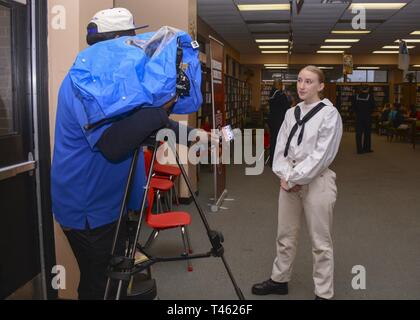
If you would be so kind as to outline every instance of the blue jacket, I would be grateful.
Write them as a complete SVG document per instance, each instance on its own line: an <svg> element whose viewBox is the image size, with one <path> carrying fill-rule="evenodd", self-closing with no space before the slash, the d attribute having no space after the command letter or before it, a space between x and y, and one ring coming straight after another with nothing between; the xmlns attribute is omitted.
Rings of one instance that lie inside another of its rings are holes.
<svg viewBox="0 0 420 320"><path fill-rule="evenodd" d="M51 188L53 212L58 223L64 227L80 230L85 229L87 224L92 229L117 221L132 157L130 157L119 163L110 163L99 151L96 144L102 134L110 125L106 125L92 132L87 133L83 128L87 120L83 105L75 93L71 80L68 75L64 80L59 92L55 134L55 142L51 176ZM136 171L136 175L128 207L138 211L143 194L143 188L145 181L144 156L140 154Z"/></svg>

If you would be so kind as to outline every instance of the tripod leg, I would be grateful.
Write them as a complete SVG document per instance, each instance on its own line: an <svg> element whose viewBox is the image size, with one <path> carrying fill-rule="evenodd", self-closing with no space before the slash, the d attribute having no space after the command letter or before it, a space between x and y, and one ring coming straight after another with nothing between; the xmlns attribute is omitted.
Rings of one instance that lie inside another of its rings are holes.
<svg viewBox="0 0 420 320"><path fill-rule="evenodd" d="M121 227L121 223L123 218L131 189L133 178L135 176L136 168L138 160L139 153L139 149L136 149L134 153L133 158L131 162L128 176L125 190L122 202L120 209L119 217L115 233L112 247L111 252L111 256L114 256L119 235ZM104 300L107 300L109 293L110 286L111 282L111 278L108 278L104 296Z"/></svg>
<svg viewBox="0 0 420 320"><path fill-rule="evenodd" d="M144 190L136 233L133 243L132 247L127 251L126 258L129 258L134 261L136 250L136 245L139 239L141 227L146 206L148 190L149 190L153 172L153 170L149 170L149 172ZM117 227L116 234L112 251L113 256L115 252L116 240L118 235L123 214L125 210L129 195L131 187L131 183L133 178L139 154L139 149L137 149L134 154L130 169L129 176L124 196L123 202L121 208L119 221ZM153 168L155 162L156 154L159 142L155 141L153 157L149 168ZM119 279L118 290L116 300L120 300L121 293L123 286L123 281ZM104 299L106 300L108 298L110 286L111 278L108 277L106 289Z"/></svg>
<svg viewBox="0 0 420 320"><path fill-rule="evenodd" d="M216 248L214 243L211 238L211 233L213 233L209 225L205 215L204 211L199 203L197 198L194 192L189 178L186 173L185 168L181 165L178 153L177 154L176 146L170 144L174 153L177 164L181 171L193 200L198 211L200 215L202 221L207 231L209 239L212 244L214 249L222 259L224 265L237 295L240 300L244 300L244 296L236 282L231 271L229 266L226 261L223 253L223 249L219 239L218 243L219 247Z"/></svg>
<svg viewBox="0 0 420 320"><path fill-rule="evenodd" d="M144 211L145 213L147 195L149 190L153 172L153 170L149 170L149 172L145 188L144 187L144 191L140 212L139 219L137 227L136 234L134 239L134 243L137 244L140 236L140 233L143 219ZM156 140L155 142L153 154L152 159L150 166L150 169L154 167L157 151L159 145L159 141ZM135 245L130 255L131 258L134 259L136 249Z"/></svg>

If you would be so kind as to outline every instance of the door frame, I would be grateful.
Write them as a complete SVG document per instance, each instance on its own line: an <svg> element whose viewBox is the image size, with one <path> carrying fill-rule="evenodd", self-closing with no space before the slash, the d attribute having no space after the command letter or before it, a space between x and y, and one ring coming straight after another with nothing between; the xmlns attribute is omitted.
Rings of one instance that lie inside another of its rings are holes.
<svg viewBox="0 0 420 320"><path fill-rule="evenodd" d="M47 0L0 0L0 4L10 7L19 7L23 10L15 11L17 15L25 13L23 24L13 25L13 32L22 33L26 38L26 43L19 44L12 42L12 51L18 46L18 52L13 53L13 59L19 59L23 68L17 70L15 63L11 72L17 75L18 81L14 84L18 87L24 87L28 95L14 97L19 104L24 104L26 109L23 114L19 113L18 117L28 117L24 122L28 124L21 128L17 128L15 122L15 129L19 130L28 141L22 141L33 156L31 163L35 162L36 209L34 208L37 214L38 230L40 273L33 279L28 279L28 282L11 296L21 297L26 298L47 299L57 299L59 293L51 285L53 276L52 269L56 265L54 227L51 205L50 185L51 152L50 141L48 67L48 5ZM25 294L25 289L31 286L37 290L30 297ZM24 169L20 168L15 173L19 174Z"/></svg>
<svg viewBox="0 0 420 320"><path fill-rule="evenodd" d="M30 10L31 24L31 64L32 68L31 73L32 103L34 130L34 156L37 163L36 176L37 199L39 228L41 265L42 293L42 298L47 299L57 299L59 293L51 285L53 276L52 269L56 264L55 247L54 228L51 204L50 185L51 152L50 141L48 70L48 5L47 0L28 0L28 10Z"/></svg>

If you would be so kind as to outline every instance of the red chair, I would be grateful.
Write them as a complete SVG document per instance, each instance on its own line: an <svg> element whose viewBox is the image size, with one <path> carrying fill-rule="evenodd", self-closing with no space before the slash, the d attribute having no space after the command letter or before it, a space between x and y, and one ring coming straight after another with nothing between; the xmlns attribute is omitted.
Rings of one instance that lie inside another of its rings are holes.
<svg viewBox="0 0 420 320"><path fill-rule="evenodd" d="M151 187L148 193L148 206L146 216L146 222L149 227L153 229L152 233L149 237L144 246L145 249L147 249L157 237L160 231L170 229L176 228L180 228L184 247L184 251L183 255L187 257L190 254L192 254L192 250L189 237L188 227L191 223L191 217L189 213L185 212L165 212L157 214L152 214L155 192ZM188 271L190 272L193 270L192 265L190 260L187 260Z"/></svg>
<svg viewBox="0 0 420 320"><path fill-rule="evenodd" d="M154 190L156 191L157 198L157 208L159 212L165 211L163 209L162 200L167 202L166 206L168 210L171 210L171 200L167 201L167 198L165 197L162 198L162 194L165 195L172 195L171 191L174 187L174 182L167 178L162 179L162 177L156 175L153 170L150 186ZM153 153L149 150L144 151L145 166L146 172L147 176L148 176L151 164ZM156 166L156 161L155 164Z"/></svg>
<svg viewBox="0 0 420 320"><path fill-rule="evenodd" d="M177 167L169 165L163 165L156 161L155 160L153 171L153 177L155 178L167 180L171 181L173 186L169 191L169 205L168 210L172 210L172 205L173 193L175 196L176 204L179 205L178 194L175 185L175 181L181 174L181 170ZM151 159L154 153L148 149L145 153L145 158L148 167L150 167ZM158 190L157 188L154 189Z"/></svg>

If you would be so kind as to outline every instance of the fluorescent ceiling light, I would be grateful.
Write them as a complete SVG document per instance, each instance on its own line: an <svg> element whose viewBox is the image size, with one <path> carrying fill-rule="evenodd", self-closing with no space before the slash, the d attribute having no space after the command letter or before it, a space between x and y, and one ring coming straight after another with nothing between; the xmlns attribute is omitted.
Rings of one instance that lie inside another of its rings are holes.
<svg viewBox="0 0 420 320"><path fill-rule="evenodd" d="M283 67L287 67L289 65L285 64L264 64L265 67L279 67L279 66Z"/></svg>
<svg viewBox="0 0 420 320"><path fill-rule="evenodd" d="M368 34L372 32L369 30L334 30L330 33L335 34Z"/></svg>
<svg viewBox="0 0 420 320"><path fill-rule="evenodd" d="M345 42L351 43L355 43L360 41L360 39L325 39L325 42L328 43L332 42L347 43Z"/></svg>
<svg viewBox="0 0 420 320"><path fill-rule="evenodd" d="M420 31L414 31L409 34L411 35L420 35Z"/></svg>
<svg viewBox="0 0 420 320"><path fill-rule="evenodd" d="M290 9L290 5L288 4L239 4L237 8L241 11L289 11Z"/></svg>
<svg viewBox="0 0 420 320"><path fill-rule="evenodd" d="M290 41L287 39L256 39L255 41L258 43L286 43Z"/></svg>
<svg viewBox="0 0 420 320"><path fill-rule="evenodd" d="M394 46L390 45L388 46L384 46L381 48L386 49L399 49L399 46ZM407 46L408 49L412 49L416 47L414 46Z"/></svg>
<svg viewBox="0 0 420 320"><path fill-rule="evenodd" d="M349 8L349 10L356 9L360 9L385 10L396 10L400 9L406 5L408 3L352 3Z"/></svg>
<svg viewBox="0 0 420 320"><path fill-rule="evenodd" d="M267 69L274 69L272 70L277 69L288 69L288 67L284 66L283 67L281 66L277 67L264 67Z"/></svg>
<svg viewBox="0 0 420 320"><path fill-rule="evenodd" d="M407 43L420 43L420 39L401 39ZM398 43L401 41L399 40L394 41L397 43Z"/></svg>
<svg viewBox="0 0 420 320"><path fill-rule="evenodd" d="M288 51L261 51L262 54L279 53L288 53Z"/></svg>
<svg viewBox="0 0 420 320"><path fill-rule="evenodd" d="M349 45L324 45L320 47L322 48L320 49L347 49L352 47Z"/></svg>
<svg viewBox="0 0 420 320"><path fill-rule="evenodd" d="M332 54L341 54L345 52L342 50L318 50L317 53L322 54L326 53L329 54L327 53Z"/></svg>
<svg viewBox="0 0 420 320"><path fill-rule="evenodd" d="M379 67L357 67L357 69L362 70L377 70L381 68Z"/></svg>
<svg viewBox="0 0 420 320"><path fill-rule="evenodd" d="M320 66L317 68L325 70L330 70L334 69L334 67L330 67Z"/></svg>
<svg viewBox="0 0 420 320"><path fill-rule="evenodd" d="M377 51L373 51L373 54L397 54L400 52L398 51L385 51L379 50Z"/></svg>
<svg viewBox="0 0 420 320"><path fill-rule="evenodd" d="M265 46L259 46L260 49L287 49L288 47L288 45L274 45L272 46L269 45Z"/></svg>
<svg viewBox="0 0 420 320"><path fill-rule="evenodd" d="M412 65L412 67L420 68L420 65Z"/></svg>

